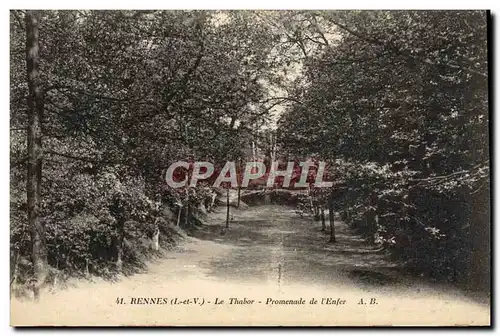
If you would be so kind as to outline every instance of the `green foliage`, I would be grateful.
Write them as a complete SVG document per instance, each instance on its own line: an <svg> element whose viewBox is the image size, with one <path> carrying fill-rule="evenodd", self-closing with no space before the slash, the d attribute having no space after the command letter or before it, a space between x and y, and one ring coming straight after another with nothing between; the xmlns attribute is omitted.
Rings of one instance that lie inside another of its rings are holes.
<svg viewBox="0 0 500 336"><path fill-rule="evenodd" d="M276 36L268 27L256 24L253 13L205 11L84 11L42 11L40 22L40 71L44 101L43 132L42 212L49 262L52 267L72 273L92 273L108 275L121 257L125 267L140 263L148 252L150 238L160 229L160 244L172 243L175 233L172 228L180 211L180 224L189 226L196 221L197 209L209 195L210 189L202 186L186 190L174 190L166 186L163 179L164 170L174 161L196 158L216 162L238 159L252 137L253 129L269 112L263 101L267 93L264 83L274 81L271 52ZM11 248L29 259L30 247L29 231L26 225L26 98L27 93L26 74L24 12L11 10Z"/></svg>

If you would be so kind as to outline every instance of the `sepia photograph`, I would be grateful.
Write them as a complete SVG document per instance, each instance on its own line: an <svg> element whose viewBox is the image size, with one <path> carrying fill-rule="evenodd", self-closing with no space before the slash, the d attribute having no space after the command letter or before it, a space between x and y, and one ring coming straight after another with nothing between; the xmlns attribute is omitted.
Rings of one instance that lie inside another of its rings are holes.
<svg viewBox="0 0 500 336"><path fill-rule="evenodd" d="M271 327L448 327L491 327L491 222L490 139L492 18L489 10L93 10L9 10L10 174L9 178L10 326Z"/></svg>

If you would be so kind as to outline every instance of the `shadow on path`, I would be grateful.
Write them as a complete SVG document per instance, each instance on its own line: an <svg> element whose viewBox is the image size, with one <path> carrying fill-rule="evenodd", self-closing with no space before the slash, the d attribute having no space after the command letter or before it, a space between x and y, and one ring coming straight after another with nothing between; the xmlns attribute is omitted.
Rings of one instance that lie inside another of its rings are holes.
<svg viewBox="0 0 500 336"><path fill-rule="evenodd" d="M329 236L320 229L321 223L299 217L292 208L276 205L252 206L244 210L232 209L233 219L228 230L224 228L224 218L221 213L214 215L215 224L203 226L193 234L197 238L232 245L236 247L229 255L212 260L209 265L204 265L208 271L207 275L221 280L260 281L294 284L339 285L356 283L358 287L396 285L403 282L397 265L388 261L385 254L376 246L370 245L361 237L352 233L346 224L336 219L335 224L337 243L333 244L328 243Z"/></svg>

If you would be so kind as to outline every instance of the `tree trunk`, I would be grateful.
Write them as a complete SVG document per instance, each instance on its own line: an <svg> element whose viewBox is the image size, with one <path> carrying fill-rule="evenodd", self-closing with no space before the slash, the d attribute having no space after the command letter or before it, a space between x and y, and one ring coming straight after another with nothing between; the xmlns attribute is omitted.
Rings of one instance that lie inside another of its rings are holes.
<svg viewBox="0 0 500 336"><path fill-rule="evenodd" d="M28 107L27 111L28 123L28 161L27 186L28 223L31 235L33 273L34 279L33 285L34 299L38 302L40 295L40 289L46 279L48 272L48 266L46 245L45 238L45 228L40 219L41 191L42 155L41 128L41 121L43 110L43 103L42 92L39 73L39 40L38 41L39 12L35 11L27 11L25 16L26 26L26 48L27 80L29 92L27 103Z"/></svg>
<svg viewBox="0 0 500 336"><path fill-rule="evenodd" d="M267 204L271 204L271 191L266 189L264 194L264 203Z"/></svg>
<svg viewBox="0 0 500 336"><path fill-rule="evenodd" d="M119 230L119 234L117 248L117 255L116 262L117 272L121 273L123 270L123 253L124 233L124 228L123 228Z"/></svg>
<svg viewBox="0 0 500 336"><path fill-rule="evenodd" d="M237 205L238 209L240 207L241 191L241 181L240 184L238 186L238 192L237 201Z"/></svg>
<svg viewBox="0 0 500 336"><path fill-rule="evenodd" d="M244 171L242 165L242 157L238 158L238 172L239 172L238 176L238 180L237 199L237 208L241 207L240 206L241 194L241 186L243 179L243 175L242 177Z"/></svg>
<svg viewBox="0 0 500 336"><path fill-rule="evenodd" d="M212 211L213 207L214 209L216 198L217 198L217 194L216 192L212 192L212 196L210 206L210 211Z"/></svg>
<svg viewBox="0 0 500 336"><path fill-rule="evenodd" d="M159 251L159 240L160 232L157 228L156 232L153 237L153 250L155 251Z"/></svg>
<svg viewBox="0 0 500 336"><path fill-rule="evenodd" d="M322 230L321 229L322 232L326 231L326 227L325 218L324 208L322 206L321 210L321 214Z"/></svg>
<svg viewBox="0 0 500 336"><path fill-rule="evenodd" d="M16 249L15 252L14 263L12 267L11 265L11 273L10 282L11 286L13 284L15 285L17 282L18 276L19 260L20 254L19 249Z"/></svg>
<svg viewBox="0 0 500 336"><path fill-rule="evenodd" d="M226 229L229 228L230 212L229 195L229 188L227 188L226 200L227 206L226 224Z"/></svg>
<svg viewBox="0 0 500 336"><path fill-rule="evenodd" d="M158 220L156 220L155 225L155 230L152 239L152 244L151 246L154 251L159 251L159 241L160 231L158 223Z"/></svg>
<svg viewBox="0 0 500 336"><path fill-rule="evenodd" d="M256 152L255 143L256 142L252 141L252 162L255 162L256 160Z"/></svg>
<svg viewBox="0 0 500 336"><path fill-rule="evenodd" d="M120 274L122 273L123 269L123 240L121 239L118 240L117 249L116 268L117 272Z"/></svg>
<svg viewBox="0 0 500 336"><path fill-rule="evenodd" d="M333 203L330 199L329 206L329 215L330 233L330 238L329 242L331 243L335 243L336 241L335 233L334 218L334 210Z"/></svg>
<svg viewBox="0 0 500 336"><path fill-rule="evenodd" d="M190 228L191 226L191 208L188 202L186 205L186 215L185 219L186 223L186 228Z"/></svg>
<svg viewBox="0 0 500 336"><path fill-rule="evenodd" d="M125 234L125 224L126 220L121 216L116 218L117 222L116 221L115 231L112 237L111 242L112 259L115 263L116 269L118 273L122 273L123 257L123 246Z"/></svg>
<svg viewBox="0 0 500 336"><path fill-rule="evenodd" d="M186 200L185 205L186 203L185 209L186 207L185 214L185 218L184 216L185 224L185 228L188 228L189 224L189 192L187 188L186 191Z"/></svg>
<svg viewBox="0 0 500 336"><path fill-rule="evenodd" d="M88 279L90 276L89 258L86 258L85 274L85 275Z"/></svg>
<svg viewBox="0 0 500 336"><path fill-rule="evenodd" d="M176 226L178 227L180 226L180 222L182 210L182 206L179 206L177 221Z"/></svg>
<svg viewBox="0 0 500 336"><path fill-rule="evenodd" d="M309 184L308 191L309 201L310 205L310 209L313 214L314 212L314 205L312 193L312 190Z"/></svg>
<svg viewBox="0 0 500 336"><path fill-rule="evenodd" d="M377 230L377 208L376 210L377 202L377 198L375 194L371 194L370 196L369 203L369 209L367 213L367 226L369 234L369 239L370 243L374 243L375 241L375 234Z"/></svg>

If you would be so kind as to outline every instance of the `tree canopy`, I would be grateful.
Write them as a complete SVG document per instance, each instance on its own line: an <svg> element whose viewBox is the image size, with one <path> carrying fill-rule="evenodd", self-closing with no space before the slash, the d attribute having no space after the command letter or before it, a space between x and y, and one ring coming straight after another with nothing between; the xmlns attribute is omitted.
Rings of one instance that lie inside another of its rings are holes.
<svg viewBox="0 0 500 336"><path fill-rule="evenodd" d="M249 160L259 148L268 159L318 158L327 162L334 185L331 189L311 191L318 207L337 210L352 227L362 231L373 242L386 246L415 271L431 270L432 275L460 281L463 273L484 276L473 266L486 261L488 254L483 245L489 242L489 149L487 12L481 11L130 11L55 11L10 11L11 221L11 259L17 264L24 251L31 251L31 262L60 270L108 274L111 268L136 263L143 239L159 230L170 237L169 220L188 228L197 220L196 211L212 191L207 186L179 189L169 188L162 179L165 170L173 161L206 160L222 167L226 161ZM40 250L32 247L40 233Z"/></svg>

